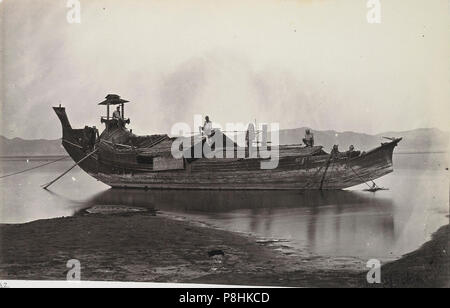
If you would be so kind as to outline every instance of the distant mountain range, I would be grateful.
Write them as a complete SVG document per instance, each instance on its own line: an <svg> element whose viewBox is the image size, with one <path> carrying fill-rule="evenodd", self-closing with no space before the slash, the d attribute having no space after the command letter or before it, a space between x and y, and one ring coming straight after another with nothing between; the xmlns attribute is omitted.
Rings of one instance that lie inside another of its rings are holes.
<svg viewBox="0 0 450 308"><path fill-rule="evenodd" d="M346 150L353 144L356 149L363 150L367 150L378 146L383 142L388 142L382 137L404 137L394 152L438 152L450 150L450 133L433 128L422 128L407 131L397 132L386 132L375 135L371 135L362 133L348 132L324 131L313 131L316 145L323 145L325 150L330 150L334 144L338 144L341 151ZM280 144L293 144L300 143L305 133L305 128L280 130Z"/></svg>
<svg viewBox="0 0 450 308"><path fill-rule="evenodd" d="M320 131L313 131L316 145L323 145L325 150L329 151L334 144L338 144L341 151L348 149L349 145L354 145L356 149L367 150L379 146L381 142L387 142L381 137L403 137L403 141L399 145L395 152L438 152L450 150L450 133L433 128L426 128L400 132L387 132L375 135L352 132ZM0 136L0 156L34 156L57 155L68 155L61 145L61 139L51 140L42 139L32 140L27 140L19 138L10 139ZM280 134L279 138L280 144L300 144L305 132L305 128L290 129L280 130Z"/></svg>
<svg viewBox="0 0 450 308"><path fill-rule="evenodd" d="M51 140L43 139L27 140L19 138L8 139L0 135L0 156L35 156L58 155L67 155L67 153L61 144L61 139Z"/></svg>

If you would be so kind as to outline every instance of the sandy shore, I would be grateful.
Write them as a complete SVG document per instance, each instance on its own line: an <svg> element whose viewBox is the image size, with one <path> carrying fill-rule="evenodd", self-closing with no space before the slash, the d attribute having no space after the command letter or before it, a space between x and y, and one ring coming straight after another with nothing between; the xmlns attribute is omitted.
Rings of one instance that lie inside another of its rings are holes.
<svg viewBox="0 0 450 308"><path fill-rule="evenodd" d="M441 227L438 231L434 233L431 240L427 242L418 249L404 256L400 259L382 266L381 270L382 276L382 287L450 287L450 259L449 255L450 225L446 225Z"/></svg>
<svg viewBox="0 0 450 308"><path fill-rule="evenodd" d="M317 257L295 257L283 254L273 248L256 242L253 238L220 230L198 226L188 222L173 220L166 217L160 217L148 212L107 214L95 213L77 215L73 217L50 219L15 225L0 225L0 279L66 280L66 262L70 259L77 259L82 263L81 280L174 282L255 285L322 287L367 287L365 271L361 265L352 269L339 266L339 262L334 262L328 267L315 265L327 263ZM440 229L431 241L415 252L382 268L383 286L448 286L448 226ZM223 250L224 256L209 257L208 252L214 250ZM442 254L442 250L445 245L447 250Z"/></svg>

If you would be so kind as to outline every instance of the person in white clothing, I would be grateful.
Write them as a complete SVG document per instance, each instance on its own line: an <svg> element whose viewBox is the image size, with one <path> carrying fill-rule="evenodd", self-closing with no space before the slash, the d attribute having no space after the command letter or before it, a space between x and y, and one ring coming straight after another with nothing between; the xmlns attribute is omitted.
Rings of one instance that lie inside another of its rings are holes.
<svg viewBox="0 0 450 308"><path fill-rule="evenodd" d="M213 134L212 126L212 122L210 121L208 116L205 117L205 122L203 126L201 129L203 132L208 138L212 136Z"/></svg>
<svg viewBox="0 0 450 308"><path fill-rule="evenodd" d="M204 125L201 127L200 128L201 132L206 136L206 141L211 147L212 142L212 138L214 135L214 131L212 128L212 122L210 121L208 116L206 116L205 119Z"/></svg>

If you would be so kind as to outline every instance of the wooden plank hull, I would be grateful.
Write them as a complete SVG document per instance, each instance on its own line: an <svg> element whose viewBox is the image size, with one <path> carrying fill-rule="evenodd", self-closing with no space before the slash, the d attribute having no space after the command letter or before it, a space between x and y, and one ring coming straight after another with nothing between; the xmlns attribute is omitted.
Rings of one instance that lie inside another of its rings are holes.
<svg viewBox="0 0 450 308"><path fill-rule="evenodd" d="M392 160L392 153L394 146L385 145L368 154L352 159L339 159L335 161L330 161L329 167L326 173L324 167L329 157L328 155L316 157L311 157L302 163L295 157L284 158L280 159L279 165L276 169L262 170L258 168L259 160L252 162L248 160L232 162L225 162L226 159L204 159L193 162L187 170L152 172L146 172L134 174L128 173L121 174L89 173L94 177L112 187L123 188L164 189L180 189L225 190L229 189L236 190L272 190L335 189L342 189L357 185L383 176L393 171ZM248 165L255 165L251 171Z"/></svg>
<svg viewBox="0 0 450 308"><path fill-rule="evenodd" d="M177 170L154 170L151 162L140 162L133 150L108 150L100 151L80 164L81 168L96 179L114 188L169 189L235 190L315 190L319 189L332 190L342 189L361 184L385 175L393 171L392 157L394 148L401 139L396 139L359 156L351 158L341 156L330 158L330 154L312 155L307 155L290 147L279 147L279 162L276 169L260 169L262 159L258 158L250 159L224 158L185 160L185 168ZM78 161L86 155L88 151L80 141L80 130L65 127L63 122L63 145L74 161ZM59 117L64 119L65 111L55 109Z"/></svg>

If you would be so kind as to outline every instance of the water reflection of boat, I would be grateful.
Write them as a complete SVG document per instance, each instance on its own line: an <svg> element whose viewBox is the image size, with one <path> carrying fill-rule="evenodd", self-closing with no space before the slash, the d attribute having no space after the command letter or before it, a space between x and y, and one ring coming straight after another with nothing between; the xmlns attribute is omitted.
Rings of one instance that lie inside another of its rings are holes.
<svg viewBox="0 0 450 308"><path fill-rule="evenodd" d="M211 223L228 230L239 230L260 235L264 237L288 238L297 243L293 245L305 247L312 252L319 253L342 255L372 255L391 248L395 245L394 207L391 199L359 191L304 191L300 192L290 191L228 191L162 190L147 191L143 190L109 189L95 196L89 201L87 206L95 206L97 209L102 206L120 205L128 207L149 208L187 216Z"/></svg>
<svg viewBox="0 0 450 308"><path fill-rule="evenodd" d="M372 196L366 193L354 191L256 191L249 190L245 191L177 190L154 190L150 191L142 190L110 189L100 193L92 198L89 203L93 205L122 205L139 207L156 208L163 210L207 212L226 212L238 209L253 209L284 208L309 207L319 207L328 205L338 207L356 205L364 207L371 207L376 203L378 207L381 203L390 204L390 200Z"/></svg>

